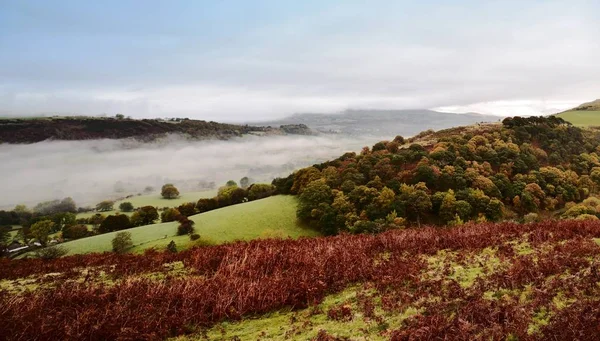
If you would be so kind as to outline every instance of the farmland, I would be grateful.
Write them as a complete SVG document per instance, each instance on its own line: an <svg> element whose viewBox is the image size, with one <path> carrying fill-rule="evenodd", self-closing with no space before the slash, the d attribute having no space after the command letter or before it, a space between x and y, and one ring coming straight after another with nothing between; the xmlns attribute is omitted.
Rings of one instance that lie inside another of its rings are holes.
<svg viewBox="0 0 600 341"><path fill-rule="evenodd" d="M317 232L302 226L296 221L296 211L297 199L292 196L276 196L231 206L189 217L195 224L196 231L201 237L201 243L221 243L239 240L248 240L258 238L279 237L283 238L288 237L297 238L301 236L317 236ZM176 236L178 222L171 222L142 226L126 230L131 233L134 246L131 252L141 252L150 247L163 248L173 239L180 249L194 245L187 236ZM67 248L70 254L75 254L111 251L111 241L117 232L112 232L68 242L61 244ZM145 199L139 203L151 203L151 200Z"/></svg>
<svg viewBox="0 0 600 341"><path fill-rule="evenodd" d="M571 123L576 126L582 127L593 126L600 126L600 110L591 111L578 110L574 110L565 112L555 115Z"/></svg>
<svg viewBox="0 0 600 341"><path fill-rule="evenodd" d="M293 240L270 239L197 248L176 253L148 252L144 255L99 254L67 257L54 260L2 260L0 264L0 318L11 333L5 339L160 339L178 336L180 340L259 339L265 340L304 339L332 340L339 339L470 339L474 334L483 339L543 340L548 339L596 339L600 304L600 248L594 238L600 237L600 222L566 220L527 224L505 223L470 224L452 228L426 228L390 231L376 235L349 235Z"/></svg>

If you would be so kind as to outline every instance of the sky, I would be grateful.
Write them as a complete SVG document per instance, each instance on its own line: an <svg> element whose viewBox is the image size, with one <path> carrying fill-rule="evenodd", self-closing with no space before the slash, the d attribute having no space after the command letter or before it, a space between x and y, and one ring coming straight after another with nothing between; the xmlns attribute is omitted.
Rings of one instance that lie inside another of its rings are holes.
<svg viewBox="0 0 600 341"><path fill-rule="evenodd" d="M600 19L600 1L509 1L375 1L283 1L157 1L153 0L133 1L66 1L0 0L0 116L18 116L56 113L111 116L118 113L134 117L185 117L228 122L269 120L300 112L336 112L348 109L399 109L430 108L455 112L473 111L487 114L512 115L556 112L600 97Z"/></svg>

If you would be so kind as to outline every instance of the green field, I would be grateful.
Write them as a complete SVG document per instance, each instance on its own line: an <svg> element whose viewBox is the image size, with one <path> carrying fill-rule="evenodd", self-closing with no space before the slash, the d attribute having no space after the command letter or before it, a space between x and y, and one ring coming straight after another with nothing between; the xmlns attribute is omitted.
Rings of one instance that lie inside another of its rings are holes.
<svg viewBox="0 0 600 341"><path fill-rule="evenodd" d="M122 213L130 215L134 212L120 212L118 208L120 203L125 202L131 202L134 208L145 206L152 206L160 208L167 207L177 207L184 203L191 202L195 203L201 198L209 198L217 195L217 190L206 190L208 191L187 192L181 194L179 198L175 199L165 199L160 196L160 193L155 193L146 195L136 196L126 199L115 201L114 206L115 210L103 212L100 212L105 215L109 215L118 213ZM76 218L88 218L96 214L97 212L78 213Z"/></svg>
<svg viewBox="0 0 600 341"><path fill-rule="evenodd" d="M555 115L571 123L576 126L582 127L591 126L600 126L600 111L589 111L573 110L562 113Z"/></svg>
<svg viewBox="0 0 600 341"><path fill-rule="evenodd" d="M239 240L246 240L270 237L288 237L297 238L303 236L318 236L319 232L303 227L297 222L296 215L297 199L292 196L284 196L280 195L246 203L227 207L189 217L195 222L196 232L201 235L200 243L221 243ZM125 230L131 233L134 245L132 252L140 252L151 247L164 248L172 239L180 249L193 245L188 236L176 236L177 222L171 222L144 226ZM92 237L72 241L61 244L69 250L69 254L76 254L111 251L111 241L117 232L113 232Z"/></svg>

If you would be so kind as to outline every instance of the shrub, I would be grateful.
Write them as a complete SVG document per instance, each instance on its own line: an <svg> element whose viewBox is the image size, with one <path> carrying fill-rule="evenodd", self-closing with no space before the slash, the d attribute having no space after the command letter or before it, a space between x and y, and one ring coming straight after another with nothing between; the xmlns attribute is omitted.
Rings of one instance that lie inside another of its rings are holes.
<svg viewBox="0 0 600 341"><path fill-rule="evenodd" d="M181 235L192 234L196 231L195 230L193 226L195 223L191 220L184 216L180 216L178 220L180 224L179 225L177 231L177 235Z"/></svg>
<svg viewBox="0 0 600 341"><path fill-rule="evenodd" d="M130 232L118 232L112 242L112 248L114 252L119 253L124 253L125 251L133 246L133 245Z"/></svg>
<svg viewBox="0 0 600 341"><path fill-rule="evenodd" d="M199 239L200 237L200 235L196 233L192 233L194 234L190 234L190 240L194 241Z"/></svg>
<svg viewBox="0 0 600 341"><path fill-rule="evenodd" d="M52 247L48 247L40 249L39 249L35 252L35 256L38 258L45 259L54 259L59 258L66 255L69 251L63 246L50 246Z"/></svg>
<svg viewBox="0 0 600 341"><path fill-rule="evenodd" d="M119 209L124 212L129 212L133 211L134 207L132 203L130 202L123 202L119 205Z"/></svg>
<svg viewBox="0 0 600 341"><path fill-rule="evenodd" d="M177 248L175 242L172 240L167 246L167 250L170 252L175 253L177 252Z"/></svg>

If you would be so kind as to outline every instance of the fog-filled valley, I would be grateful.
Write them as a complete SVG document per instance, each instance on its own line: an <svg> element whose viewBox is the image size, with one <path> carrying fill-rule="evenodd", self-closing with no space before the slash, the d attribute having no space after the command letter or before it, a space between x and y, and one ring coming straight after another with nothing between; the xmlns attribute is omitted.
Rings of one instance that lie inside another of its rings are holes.
<svg viewBox="0 0 600 341"><path fill-rule="evenodd" d="M351 138L334 135L308 136L297 136L293 135L260 137L250 136L224 141L198 141L186 139L178 135L171 135L151 143L145 143L130 139L119 140L49 141L24 145L0 144L0 158L2 162L0 182L4 194L0 199L0 207L9 208L21 203L32 205L41 201L71 196L80 205L92 205L99 200L140 193L148 187L159 188L165 183L172 182L182 191L194 191L206 189L212 181L218 186L231 179L238 181L244 175L255 181L270 182L274 177L287 175L296 169L335 157L346 151L358 151L364 145L370 144L379 139L375 137Z"/></svg>

